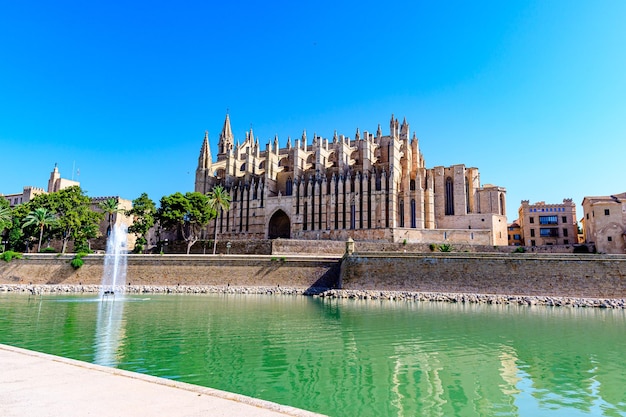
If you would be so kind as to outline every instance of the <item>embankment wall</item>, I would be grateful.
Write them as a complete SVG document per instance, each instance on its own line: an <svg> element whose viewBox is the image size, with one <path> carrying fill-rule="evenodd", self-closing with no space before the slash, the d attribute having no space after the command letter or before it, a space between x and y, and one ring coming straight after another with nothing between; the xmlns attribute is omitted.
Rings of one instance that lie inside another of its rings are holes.
<svg viewBox="0 0 626 417"><path fill-rule="evenodd" d="M285 286L302 288L317 287L333 288L338 281L339 257L313 257L293 256L288 257L253 255L255 256L232 255L226 256L214 255L127 255L127 283L134 285L218 285L245 286ZM0 262L0 284L72 284L96 285L101 283L104 270L104 255L90 255L83 257L84 265L75 271L69 263L74 256L38 255L25 255L23 259L14 259L8 263Z"/></svg>
<svg viewBox="0 0 626 417"><path fill-rule="evenodd" d="M338 256L264 255L128 255L127 284L156 286L163 285L225 285L245 287L275 286L297 288L325 287L352 290L364 290L521 295L626 299L626 256L617 255L437 253L409 254L387 253L356 253L341 260ZM84 265L76 271L70 265L71 256L32 254L7 263L0 261L0 284L40 284L97 285L102 281L104 259L103 255L91 255L84 257Z"/></svg>
<svg viewBox="0 0 626 417"><path fill-rule="evenodd" d="M463 254L449 253L404 255L391 253L374 253L360 254L356 253L343 259L340 288L351 290L375 290L520 295L600 298L626 298L626 257L621 255L483 254Z"/></svg>

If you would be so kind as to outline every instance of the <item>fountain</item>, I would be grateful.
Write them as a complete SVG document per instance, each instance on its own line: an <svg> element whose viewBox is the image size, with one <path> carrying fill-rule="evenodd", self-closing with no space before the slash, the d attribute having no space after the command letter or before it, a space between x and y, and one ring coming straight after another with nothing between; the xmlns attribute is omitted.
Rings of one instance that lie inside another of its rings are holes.
<svg viewBox="0 0 626 417"><path fill-rule="evenodd" d="M126 227L122 225L115 225L112 229L107 241L107 246L104 264L104 269L101 286L100 297L112 296L118 293L124 293L126 277L127 231Z"/></svg>

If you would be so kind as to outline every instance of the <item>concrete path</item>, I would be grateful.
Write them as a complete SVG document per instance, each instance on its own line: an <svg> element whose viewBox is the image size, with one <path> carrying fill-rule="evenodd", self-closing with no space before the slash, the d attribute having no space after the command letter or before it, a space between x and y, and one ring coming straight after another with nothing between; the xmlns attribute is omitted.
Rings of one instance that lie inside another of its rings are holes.
<svg viewBox="0 0 626 417"><path fill-rule="evenodd" d="M45 417L90 416L94 417L159 416L175 417L218 416L282 417L286 416L311 417L322 415L298 409L227 392L87 363L0 344L0 417L21 417L32 416Z"/></svg>

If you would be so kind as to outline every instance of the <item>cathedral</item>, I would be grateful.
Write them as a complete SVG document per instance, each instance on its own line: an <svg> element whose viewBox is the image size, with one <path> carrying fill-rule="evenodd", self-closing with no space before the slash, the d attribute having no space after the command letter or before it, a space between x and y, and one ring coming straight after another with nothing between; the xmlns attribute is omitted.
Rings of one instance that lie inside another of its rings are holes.
<svg viewBox="0 0 626 417"><path fill-rule="evenodd" d="M335 134L331 140L315 135L309 139L305 131L299 139L288 138L286 146L281 148L277 136L262 149L252 130L246 133L244 142L235 141L228 113L219 137L217 158L213 161L207 132L202 143L195 180L195 192L208 193L214 186L221 185L229 192L232 199L230 210L220 213L217 223L219 239L263 239L286 238L314 240L318 239L376 241L411 243L436 243L488 245L507 245L505 202L506 189L492 185L481 186L478 168L469 168L462 164L427 168L415 132L412 137L406 119L401 124L392 114L388 135L384 135L379 123L376 133L362 132L357 128L353 138Z"/></svg>

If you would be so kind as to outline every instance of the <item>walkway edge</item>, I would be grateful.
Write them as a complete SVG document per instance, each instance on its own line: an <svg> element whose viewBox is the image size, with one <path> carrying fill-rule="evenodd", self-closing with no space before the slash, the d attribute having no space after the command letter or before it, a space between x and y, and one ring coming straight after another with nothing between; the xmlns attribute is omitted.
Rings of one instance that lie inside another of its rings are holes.
<svg viewBox="0 0 626 417"><path fill-rule="evenodd" d="M8 345L0 344L0 349L5 351L37 358L89 370L142 381L168 387L175 388L195 393L248 405L295 417L326 417L324 415L255 398L220 390L148 375L130 371L98 365L86 362L44 353L34 351Z"/></svg>

